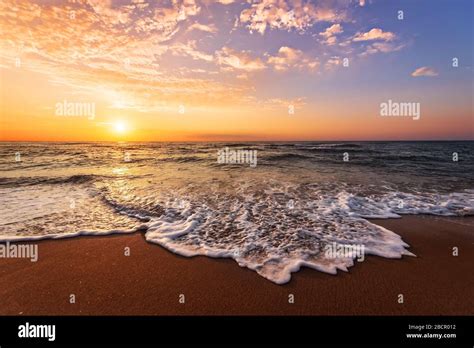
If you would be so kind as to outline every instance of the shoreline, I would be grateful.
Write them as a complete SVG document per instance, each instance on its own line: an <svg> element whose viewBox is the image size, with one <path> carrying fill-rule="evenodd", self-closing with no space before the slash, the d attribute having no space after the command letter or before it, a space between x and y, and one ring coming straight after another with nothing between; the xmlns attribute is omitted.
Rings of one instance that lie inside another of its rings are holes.
<svg viewBox="0 0 474 348"><path fill-rule="evenodd" d="M400 259L387 259L367 254L364 262L357 263L346 272L341 271L333 275L306 268L292 274L291 282L281 285L274 284L248 269L242 268L233 260L198 256L190 258L177 255L155 244L147 243L142 232L101 236L88 236L38 241L39 257L38 263L25 259L0 259L0 315L471 315L474 311L474 279L469 276L474 262L474 217L446 217L423 215L408 215L398 219L371 219L369 220L400 235L417 257L405 256ZM452 247L459 247L459 256L452 256ZM71 293L75 295L76 303L69 303ZM130 256L123 255L126 247L130 247ZM398 303L400 293L404 298L404 304ZM294 303L289 303L290 294L294 299Z"/></svg>

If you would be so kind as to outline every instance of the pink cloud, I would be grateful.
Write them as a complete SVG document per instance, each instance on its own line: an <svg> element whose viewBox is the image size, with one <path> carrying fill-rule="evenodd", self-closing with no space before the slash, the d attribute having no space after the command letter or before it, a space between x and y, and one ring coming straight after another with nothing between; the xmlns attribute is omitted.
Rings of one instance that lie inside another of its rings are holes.
<svg viewBox="0 0 474 348"><path fill-rule="evenodd" d="M346 17L344 11L327 6L318 6L310 2L279 0L265 0L253 3L250 8L244 9L240 14L240 22L246 24L247 28L263 35L267 29L278 29L303 31L319 21L333 22L337 20L342 20Z"/></svg>
<svg viewBox="0 0 474 348"><path fill-rule="evenodd" d="M413 72L412 71L411 76L415 77L419 77L423 76L430 77L438 76L438 72L436 72L433 68L425 66L417 69Z"/></svg>
<svg viewBox="0 0 474 348"><path fill-rule="evenodd" d="M390 32L384 32L382 29L378 28L373 28L368 32L362 33L358 33L353 37L353 41L370 41L377 40L390 41L392 40L396 37L394 33Z"/></svg>
<svg viewBox="0 0 474 348"><path fill-rule="evenodd" d="M265 64L262 62L260 58L252 58L248 52L244 51L237 51L228 47L224 47L216 53L217 60L218 64L226 67L232 69L248 71L255 71L262 70L266 68Z"/></svg>
<svg viewBox="0 0 474 348"><path fill-rule="evenodd" d="M316 71L319 66L319 61L308 56L304 52L300 50L285 46L281 46L276 56L270 56L268 59L268 63L273 66L276 71L285 71L294 68L301 70L307 69L312 72Z"/></svg>
<svg viewBox="0 0 474 348"><path fill-rule="evenodd" d="M324 37L325 39L325 43L329 45L332 45L336 43L336 35L342 33L343 31L342 26L339 24L333 24L333 25L329 27L323 32L319 33L319 35Z"/></svg>

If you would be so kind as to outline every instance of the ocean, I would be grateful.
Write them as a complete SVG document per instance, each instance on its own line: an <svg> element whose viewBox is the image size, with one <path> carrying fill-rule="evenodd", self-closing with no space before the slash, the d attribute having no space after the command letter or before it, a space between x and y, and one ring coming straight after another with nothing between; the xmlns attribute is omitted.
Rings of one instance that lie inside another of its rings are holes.
<svg viewBox="0 0 474 348"><path fill-rule="evenodd" d="M329 246L363 246L365 254L393 258L410 255L409 246L395 233L370 222L370 218L398 218L407 214L427 214L447 216L474 215L474 141L440 142L299 142L125 143L102 142L90 143L0 143L0 241L34 240L89 235L142 232L148 242L158 244L174 253L185 256L202 255L234 259L240 266L249 268L274 283L285 284L303 266L334 274L353 265L356 256L332 257L327 252Z"/></svg>

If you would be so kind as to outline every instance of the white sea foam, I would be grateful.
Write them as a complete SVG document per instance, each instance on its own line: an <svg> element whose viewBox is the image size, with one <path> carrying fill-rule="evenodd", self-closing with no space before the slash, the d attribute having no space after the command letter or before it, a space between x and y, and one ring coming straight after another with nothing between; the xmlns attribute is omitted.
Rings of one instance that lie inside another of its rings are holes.
<svg viewBox="0 0 474 348"><path fill-rule="evenodd" d="M176 208L171 201L163 216L152 220L146 233L147 241L161 245L175 253L186 256L206 255L212 257L234 258L240 266L254 270L262 276L278 284L283 284L289 281L292 273L304 266L335 275L338 270L347 271L354 263L352 258L327 259L322 251L324 246L331 243L346 244L364 244L366 254L388 258L400 258L404 255L415 256L407 250L408 246L398 235L382 227L369 222L365 218L398 218L402 214L431 214L449 216L473 214L472 200L474 196L471 191L442 195L432 195L418 196L413 194L391 193L380 196L368 197L357 196L344 191L329 195L321 192L308 190L298 195L299 199L291 210L283 203L291 197L287 193L269 190L262 192L258 195L242 190L241 195L212 208L205 204L189 205L176 216Z"/></svg>
<svg viewBox="0 0 474 348"><path fill-rule="evenodd" d="M369 218L398 218L404 214L431 214L449 216L474 215L474 190L467 190L459 193L441 194L430 193L420 194L391 191L386 188L384 193L370 194L358 189L342 185L330 186L311 184L281 183L275 180L253 182L235 180L223 189L220 181L208 185L204 191L200 185L179 185L173 189L157 190L144 186L137 190L119 181L114 184L89 190L77 185L62 185L38 187L2 188L0 237L2 241L53 239L87 235L103 235L117 233L131 233L143 228L147 242L158 244L175 253L189 257L199 255L220 258L232 258L242 267L247 267L274 283L283 284L291 280L291 274L304 266L335 275L338 270L345 271L355 263L350 257L326 258L324 251L325 245L336 243L342 245L362 244L366 254L390 258L400 258L406 255L414 256L400 236L367 220ZM82 209L70 209L71 198ZM149 221L145 222L138 220L147 214Z"/></svg>
<svg viewBox="0 0 474 348"><path fill-rule="evenodd" d="M131 233L142 227L135 219L123 214L118 214L114 208L103 203L96 192L86 189L82 186L70 184L62 185L41 185L6 188L0 188L0 240L4 241L33 240L51 239L71 237L82 235L101 235L117 233Z"/></svg>

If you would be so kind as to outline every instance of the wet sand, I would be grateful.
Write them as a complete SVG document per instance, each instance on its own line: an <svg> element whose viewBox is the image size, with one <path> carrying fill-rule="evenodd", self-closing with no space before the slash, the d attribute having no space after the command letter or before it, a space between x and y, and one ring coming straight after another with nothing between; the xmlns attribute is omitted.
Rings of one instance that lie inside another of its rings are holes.
<svg viewBox="0 0 474 348"><path fill-rule="evenodd" d="M81 237L68 239L39 241L39 261L34 263L26 259L0 259L0 315L261 315L472 315L474 311L474 278L471 273L474 262L474 217L454 218L423 216L406 216L401 219L371 220L399 234L417 257L406 256L401 259L387 259L368 255L363 263L358 263L347 272L340 272L335 276L308 269L293 274L291 281L284 285L276 285L247 269L239 267L233 260L202 257L187 258L175 255L163 248L146 242L142 233L96 237ZM459 247L459 256L452 256L452 247ZM71 293L75 295L76 304L69 303ZM398 294L403 294L404 304L398 303ZM130 247L131 256L125 256L123 250ZM288 301L290 293L294 296L294 304ZM184 294L185 303L180 303L180 294Z"/></svg>

